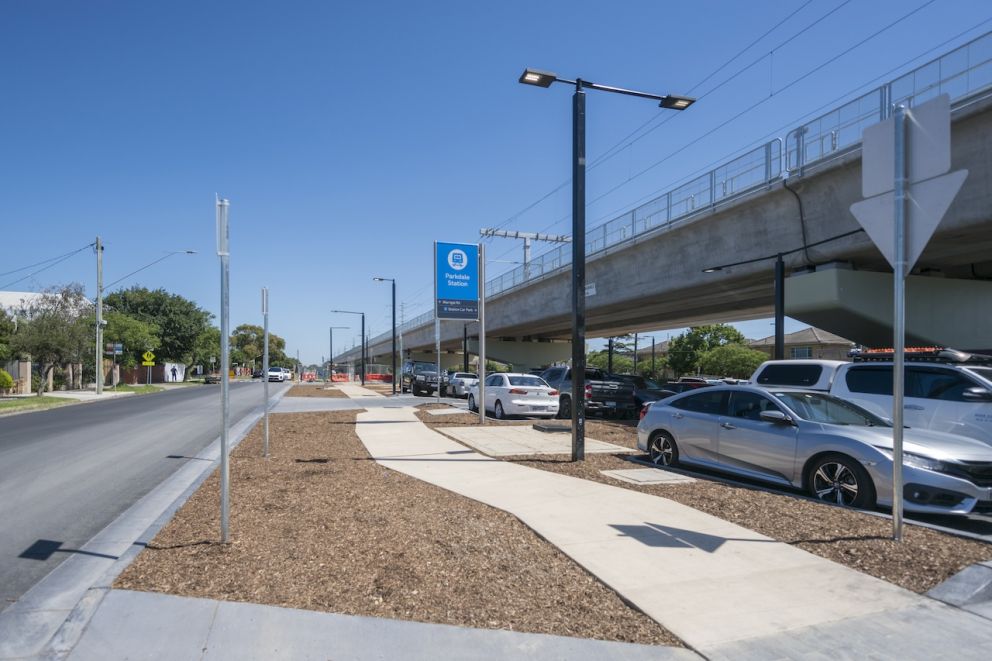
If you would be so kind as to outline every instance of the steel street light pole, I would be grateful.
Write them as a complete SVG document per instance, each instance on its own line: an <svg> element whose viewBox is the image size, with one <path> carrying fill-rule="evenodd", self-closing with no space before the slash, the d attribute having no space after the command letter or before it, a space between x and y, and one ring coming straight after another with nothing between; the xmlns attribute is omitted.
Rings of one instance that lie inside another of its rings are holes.
<svg viewBox="0 0 992 661"><path fill-rule="evenodd" d="M329 356L330 356L328 360L329 364L329 369L328 376L330 381L330 373L332 369L334 364L333 357L333 329L350 329L350 327L336 326L329 326Z"/></svg>
<svg viewBox="0 0 992 661"><path fill-rule="evenodd" d="M584 460L585 392L585 175L586 168L585 145L585 88L656 100L660 107L677 110L683 110L691 105L696 99L673 95L658 95L594 83L578 78L574 81L558 78L554 73L531 69L525 69L518 82L546 88L555 82L573 85L575 89L573 96L572 165L572 369L572 461Z"/></svg>
<svg viewBox="0 0 992 661"><path fill-rule="evenodd" d="M397 348L396 343L397 339L396 320L396 281L392 278L374 277L373 281L387 281L391 282L392 294L392 393L395 397L397 393L396 389L397 371Z"/></svg>

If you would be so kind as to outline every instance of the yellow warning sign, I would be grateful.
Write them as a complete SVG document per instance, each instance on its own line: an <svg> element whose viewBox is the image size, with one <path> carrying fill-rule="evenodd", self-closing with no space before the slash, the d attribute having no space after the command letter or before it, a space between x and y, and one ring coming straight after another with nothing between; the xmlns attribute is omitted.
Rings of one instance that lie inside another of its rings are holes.
<svg viewBox="0 0 992 661"><path fill-rule="evenodd" d="M151 351L147 351L142 354L143 361L146 361L142 364L149 364L153 365L154 363L155 355Z"/></svg>

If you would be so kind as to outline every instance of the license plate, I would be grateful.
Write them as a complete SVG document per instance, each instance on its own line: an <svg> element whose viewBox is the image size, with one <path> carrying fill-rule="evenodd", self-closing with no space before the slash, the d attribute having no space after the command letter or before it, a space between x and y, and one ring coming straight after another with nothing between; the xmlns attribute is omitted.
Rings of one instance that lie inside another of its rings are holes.
<svg viewBox="0 0 992 661"><path fill-rule="evenodd" d="M532 411L547 411L549 407L545 406L531 406Z"/></svg>
<svg viewBox="0 0 992 661"><path fill-rule="evenodd" d="M605 403L607 408L616 408L618 404L614 401L608 401L606 402Z"/></svg>

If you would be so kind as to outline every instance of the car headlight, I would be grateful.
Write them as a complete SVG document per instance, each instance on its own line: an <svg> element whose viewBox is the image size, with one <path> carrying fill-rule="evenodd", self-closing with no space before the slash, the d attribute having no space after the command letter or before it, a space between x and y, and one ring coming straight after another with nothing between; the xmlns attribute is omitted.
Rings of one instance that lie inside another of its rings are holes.
<svg viewBox="0 0 992 661"><path fill-rule="evenodd" d="M942 471L946 468L942 461L920 455L908 453L903 453L903 464L907 466L934 471Z"/></svg>

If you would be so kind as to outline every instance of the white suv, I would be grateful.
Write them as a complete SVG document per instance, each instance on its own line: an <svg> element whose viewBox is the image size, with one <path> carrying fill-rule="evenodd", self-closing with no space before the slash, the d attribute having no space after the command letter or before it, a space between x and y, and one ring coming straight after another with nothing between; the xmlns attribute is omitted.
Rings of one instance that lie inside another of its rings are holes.
<svg viewBox="0 0 992 661"><path fill-rule="evenodd" d="M992 366L960 362L907 362L905 364L904 425L951 433L978 439L992 446ZM766 361L752 374L751 383L760 386L794 386L827 391L831 394L859 405L885 418L892 418L892 362L847 362L818 360Z"/></svg>

